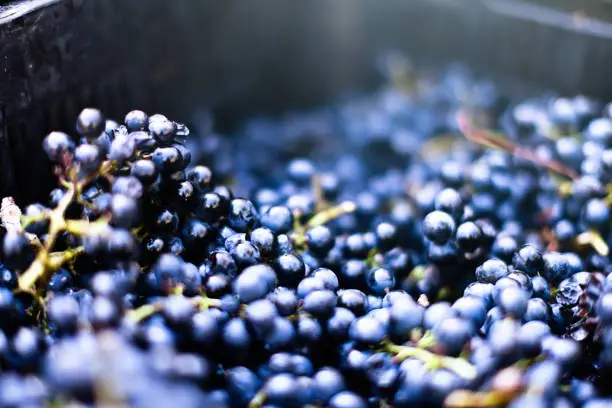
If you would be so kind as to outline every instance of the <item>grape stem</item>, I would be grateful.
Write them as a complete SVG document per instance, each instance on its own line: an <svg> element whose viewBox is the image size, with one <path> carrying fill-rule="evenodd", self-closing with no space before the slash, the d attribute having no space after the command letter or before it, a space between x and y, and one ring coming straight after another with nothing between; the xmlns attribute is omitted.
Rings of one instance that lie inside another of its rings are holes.
<svg viewBox="0 0 612 408"><path fill-rule="evenodd" d="M145 320L162 310L163 306L163 301L147 304L146 304L139 307L128 312L128 317L135 322L139 322ZM210 298L204 295L190 298L193 303L193 306L201 310L207 310L212 307L217 308L221 306L221 299Z"/></svg>
<svg viewBox="0 0 612 408"><path fill-rule="evenodd" d="M505 406L517 396L522 393L540 393L539 389L525 385L522 378L525 371L534 363L542 359L543 355L533 358L520 360L496 374L496 378L492 380L491 388L485 391L475 391L463 389L456 390L449 394L445 400L444 406L450 408L465 408L469 407L478 408L489 408Z"/></svg>
<svg viewBox="0 0 612 408"><path fill-rule="evenodd" d="M152 316L161 310L162 306L162 302L157 302L159 303L146 304L139 307L128 312L128 318L135 322L139 322L144 320Z"/></svg>
<svg viewBox="0 0 612 408"><path fill-rule="evenodd" d="M550 170L574 180L578 178L578 174L572 169L566 166L561 161L543 159L531 150L517 144L511 140L501 135L488 130L477 127L464 109L460 109L456 116L456 122L461 133L469 140L484 146L504 151L515 156L529 161L537 165L545 167Z"/></svg>
<svg viewBox="0 0 612 408"><path fill-rule="evenodd" d="M50 252L54 245L58 235L65 227L64 213L69 205L73 200L75 193L74 187L70 186L58 204L56 208L51 211L49 219L50 223L49 228L49 233L44 245L38 252L36 257L28 269L19 277L18 284L19 289L23 291L27 291L31 289L38 279L39 279L45 274L49 267L49 259Z"/></svg>
<svg viewBox="0 0 612 408"><path fill-rule="evenodd" d="M382 256L379 251L375 248L372 248L369 252L367 256L365 261L367 266L371 269L377 267L381 265L383 261Z"/></svg>
<svg viewBox="0 0 612 408"><path fill-rule="evenodd" d="M461 358L457 358L439 355L419 347L404 345L397 345L390 343L385 343L384 346L385 351L394 355L396 360L402 361L408 358L415 358L422 361L430 368L435 368L442 367L450 370L462 377L469 380L475 379L477 375L477 371L475 367L467 361Z"/></svg>
<svg viewBox="0 0 612 408"><path fill-rule="evenodd" d="M444 406L448 408L490 408L494 407L505 406L512 398L508 395L504 393L494 391L486 392L475 392L467 390L457 390L449 394L444 403Z"/></svg>
<svg viewBox="0 0 612 408"><path fill-rule="evenodd" d="M248 403L248 408L258 408L262 407L265 402L267 398L265 391L261 390L253 397L253 399Z"/></svg>
<svg viewBox="0 0 612 408"><path fill-rule="evenodd" d="M107 217L102 217L94 223L82 220L65 220L65 213L70 204L81 199L81 190L98 176L107 176L115 167L115 163L111 161L104 161L97 170L79 181L77 168L71 168L68 174L72 182L65 182L66 191L56 207L49 212L44 212L41 217L49 219L49 232L44 244L39 249L33 262L18 279L18 290L25 292L31 292L37 281L46 275L57 270L66 262L74 260L77 256L84 252L84 248L80 247L57 253L51 253L59 234L65 230L76 235L84 235L95 225L107 225L109 220ZM24 219L26 225L39 219Z"/></svg>
<svg viewBox="0 0 612 408"><path fill-rule="evenodd" d="M317 226L323 225L345 214L351 213L357 210L357 207L355 203L351 201L345 201L336 206L331 207L327 209L320 211L309 220L306 225L306 228L311 228Z"/></svg>
<svg viewBox="0 0 612 408"><path fill-rule="evenodd" d="M417 343L417 347L422 349L426 349L432 347L435 343L435 338L432 333L431 331L427 331L418 341Z"/></svg>
<svg viewBox="0 0 612 408"><path fill-rule="evenodd" d="M323 196L320 175L316 174L311 178L311 186L312 194L314 198L316 212L322 211L328 206Z"/></svg>
<svg viewBox="0 0 612 408"><path fill-rule="evenodd" d="M293 230L291 237L294 243L297 248L304 249L307 244L306 233L307 229L323 225L345 214L351 213L357 210L357 207L355 203L351 201L346 201L337 205L325 209L318 212L304 224L301 222L302 214L297 209L293 213Z"/></svg>
<svg viewBox="0 0 612 408"><path fill-rule="evenodd" d="M576 237L576 242L580 245L591 245L599 255L606 256L609 254L609 248L607 244L598 231L592 229L582 233Z"/></svg>

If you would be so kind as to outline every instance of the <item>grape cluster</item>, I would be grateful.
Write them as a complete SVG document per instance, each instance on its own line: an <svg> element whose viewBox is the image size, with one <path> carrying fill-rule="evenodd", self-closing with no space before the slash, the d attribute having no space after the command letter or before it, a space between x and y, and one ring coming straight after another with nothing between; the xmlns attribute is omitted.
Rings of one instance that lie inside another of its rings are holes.
<svg viewBox="0 0 612 408"><path fill-rule="evenodd" d="M584 97L531 99L502 109L501 99L491 83L473 80L460 70L452 70L435 83L396 69L382 90L324 108L278 118L253 118L229 136L207 130L191 135L187 127L160 114L130 111L121 123L105 118L98 109L86 108L78 115L75 136L53 131L43 140L43 148L52 162L58 182L47 202L25 206L19 223L4 221L0 275L0 407L78 406L308 408L417 407L603 407L612 405L612 285L609 255L612 195L612 109Z"/></svg>

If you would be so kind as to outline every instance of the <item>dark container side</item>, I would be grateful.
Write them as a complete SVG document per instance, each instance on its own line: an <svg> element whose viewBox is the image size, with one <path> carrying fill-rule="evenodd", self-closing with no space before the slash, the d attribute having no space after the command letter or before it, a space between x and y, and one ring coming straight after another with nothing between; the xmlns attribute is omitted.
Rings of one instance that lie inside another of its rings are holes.
<svg viewBox="0 0 612 408"><path fill-rule="evenodd" d="M406 51L418 65L442 66L453 61L465 61L474 71L498 81L512 97L550 89L566 94L585 93L605 100L612 96L612 81L608 81L608 66L612 60L612 6L601 0L544 0L532 1L510 0L311 0L307 2L223 0L26 0L0 7L0 191L0 196L15 195L20 202L44 198L50 180L49 164L38 145L51 128L72 131L75 114L86 105L99 106L112 117L119 118L131 107L166 112L179 120L188 120L195 106L211 106L235 116L322 103L347 90L369 88L379 80L373 63L380 51L391 49Z"/></svg>

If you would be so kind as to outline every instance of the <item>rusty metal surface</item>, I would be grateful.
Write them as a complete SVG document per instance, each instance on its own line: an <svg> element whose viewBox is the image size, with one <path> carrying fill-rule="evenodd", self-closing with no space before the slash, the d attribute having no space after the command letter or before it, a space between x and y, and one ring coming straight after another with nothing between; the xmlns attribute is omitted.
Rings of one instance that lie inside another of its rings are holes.
<svg viewBox="0 0 612 408"><path fill-rule="evenodd" d="M223 0L28 0L0 8L0 168L0 195L14 194L18 200L40 198L40 186L50 179L47 159L36 153L43 135L52 128L72 130L71 120L82 106L95 104L117 118L131 107L165 112L187 121L189 109L197 105L219 106L237 115L319 103L350 89L369 87L378 80L373 64L378 52L392 48L406 51L419 64L443 65L454 60L467 62L475 71L498 80L512 94L550 89L569 94L582 92L603 98L612 97L608 66L612 60L612 30L607 22L612 19L612 8L605 1L533 0L386 0L311 0L307 2Z"/></svg>

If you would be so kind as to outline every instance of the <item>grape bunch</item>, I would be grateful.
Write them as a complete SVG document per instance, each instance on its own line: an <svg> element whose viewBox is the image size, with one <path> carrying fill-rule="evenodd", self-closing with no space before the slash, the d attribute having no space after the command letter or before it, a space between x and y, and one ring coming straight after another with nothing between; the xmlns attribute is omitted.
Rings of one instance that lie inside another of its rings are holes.
<svg viewBox="0 0 612 408"><path fill-rule="evenodd" d="M494 85L472 79L454 69L435 82L397 71L381 90L312 111L250 119L229 135L207 129L195 132L163 115L131 110L119 124L92 107L81 111L73 135L51 131L41 145L52 163L57 182L46 203L32 203L20 209L11 199L4 201L0 281L0 407L81 406L138 407L318 408L415 407L603 407L612 405L612 285L609 253L612 194L612 108L586 98L539 98L504 107Z"/></svg>

